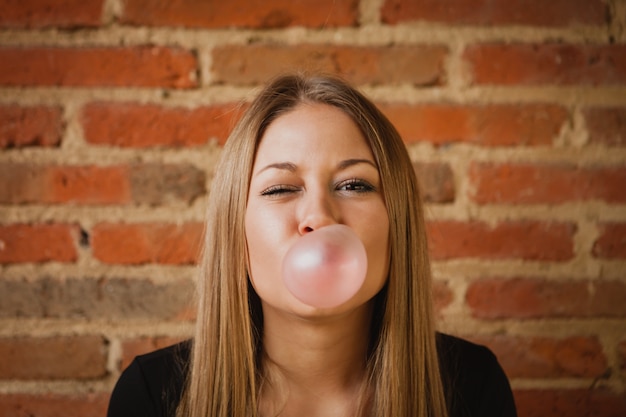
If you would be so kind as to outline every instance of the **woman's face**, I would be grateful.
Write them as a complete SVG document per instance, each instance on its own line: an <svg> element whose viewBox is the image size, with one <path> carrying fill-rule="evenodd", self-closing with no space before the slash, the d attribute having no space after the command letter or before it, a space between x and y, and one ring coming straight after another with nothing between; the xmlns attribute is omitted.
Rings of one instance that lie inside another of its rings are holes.
<svg viewBox="0 0 626 417"><path fill-rule="evenodd" d="M289 248L302 236L324 226L342 224L349 226L364 243L368 259L367 274L363 285L357 294L345 304L322 312L328 314L349 311L366 303L378 293L386 281L389 267L389 222L381 190L380 176L371 151L360 130L350 117L337 108L322 104L300 104L294 109L279 117L268 126L260 142L253 168L245 219L245 225L251 281L265 308L271 308L303 316L321 314L318 309L303 304L288 291L281 277L282 260Z"/></svg>

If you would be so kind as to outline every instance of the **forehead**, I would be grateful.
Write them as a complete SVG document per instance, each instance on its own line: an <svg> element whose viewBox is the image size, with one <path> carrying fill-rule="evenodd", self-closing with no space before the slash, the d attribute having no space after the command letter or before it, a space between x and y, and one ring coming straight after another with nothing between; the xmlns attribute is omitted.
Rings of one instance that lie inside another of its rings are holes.
<svg viewBox="0 0 626 417"><path fill-rule="evenodd" d="M302 103L290 111L276 118L266 129L261 139L257 150L256 161L299 155L308 159L313 159L321 155L325 157L350 155L352 157L372 158L372 153L368 144L360 129L351 117L342 110L330 105L315 103Z"/></svg>

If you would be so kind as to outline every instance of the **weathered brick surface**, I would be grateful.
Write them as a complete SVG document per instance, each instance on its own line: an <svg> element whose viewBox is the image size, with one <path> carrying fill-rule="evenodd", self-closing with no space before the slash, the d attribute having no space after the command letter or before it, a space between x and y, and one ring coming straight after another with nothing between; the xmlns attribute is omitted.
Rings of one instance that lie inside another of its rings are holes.
<svg viewBox="0 0 626 417"><path fill-rule="evenodd" d="M121 166L109 167L85 166L51 166L23 163L0 163L0 202L17 204L30 203L41 203L56 204L60 203L79 204L123 204L131 201L131 185L129 179L128 167Z"/></svg>
<svg viewBox="0 0 626 417"><path fill-rule="evenodd" d="M16 105L4 105L0 107L0 148L7 148L31 146L56 146L60 144L64 128L64 124L62 118L62 110L58 107L47 107L43 106L23 107Z"/></svg>
<svg viewBox="0 0 626 417"><path fill-rule="evenodd" d="M100 26L104 0L28 0L24 1L10 0L4 0L0 17L0 27L7 28L31 28L58 27L67 28L88 26L89 27Z"/></svg>
<svg viewBox="0 0 626 417"><path fill-rule="evenodd" d="M40 394L4 393L0 395L0 415L4 416L19 417L100 417L106 415L107 406L110 395L109 393L94 393L63 395L50 393Z"/></svg>
<svg viewBox="0 0 626 417"><path fill-rule="evenodd" d="M27 277L20 279L0 280L0 318L56 319L93 320L186 320L191 318L193 286L189 280L175 280L165 283L156 283L149 279L133 278L73 278L59 279L52 277L37 278Z"/></svg>
<svg viewBox="0 0 626 417"><path fill-rule="evenodd" d="M554 282L541 279L527 278L486 278L472 282L467 291L466 302L474 317L485 319L513 318L522 319L549 317L571 318L576 317L602 317L625 318L626 314L626 283L619 281L607 281L601 280L596 282L575 280Z"/></svg>
<svg viewBox="0 0 626 417"><path fill-rule="evenodd" d="M619 342L619 343L617 347L618 354L620 371L622 375L622 377L626 377L626 339Z"/></svg>
<svg viewBox="0 0 626 417"><path fill-rule="evenodd" d="M119 86L148 87L189 88L196 86L198 65L195 55L191 51L180 48L156 46L118 47L87 47L83 48L37 47L0 47L0 85L13 86Z"/></svg>
<svg viewBox="0 0 626 417"><path fill-rule="evenodd" d="M32 262L74 262L77 258L76 244L79 231L77 226L68 224L9 224L0 226L0 264Z"/></svg>
<svg viewBox="0 0 626 417"><path fill-rule="evenodd" d="M423 201L431 203L449 203L455 200L455 187L454 178L452 170L448 164L440 163L415 163L414 167L422 193Z"/></svg>
<svg viewBox="0 0 626 417"><path fill-rule="evenodd" d="M598 258L613 259L626 259L626 223L606 223L599 225L600 234L594 243L592 251L593 255Z"/></svg>
<svg viewBox="0 0 626 417"><path fill-rule="evenodd" d="M527 221L506 222L498 224L493 227L481 222L434 221L427 224L431 255L436 260L459 258L506 259L522 259L540 261L565 261L573 258L573 239L576 229L575 225L567 223L562 223Z"/></svg>
<svg viewBox="0 0 626 417"><path fill-rule="evenodd" d="M482 44L469 46L464 53L464 58L470 69L474 84L513 85L543 85L550 84L566 86L577 85L623 85L626 81L626 45L600 45L544 44Z"/></svg>
<svg viewBox="0 0 626 417"><path fill-rule="evenodd" d="M130 182L132 199L134 203L156 205L165 205L169 203L183 202L189 204L206 193L205 181L205 173L199 169L188 164L168 165L154 163L152 164L136 164L130 167Z"/></svg>
<svg viewBox="0 0 626 417"><path fill-rule="evenodd" d="M493 336L470 336L470 340L488 347L494 352L509 378L550 378L583 377L595 378L603 374L607 367L607 360L602 350L602 346L597 338L585 336L557 338L499 335Z"/></svg>
<svg viewBox="0 0 626 417"><path fill-rule="evenodd" d="M197 262L203 230L202 224L194 223L188 223L180 225L155 223L127 224L99 223L92 229L91 242L94 256L103 263L133 265L149 263L168 264L192 264Z"/></svg>
<svg viewBox="0 0 626 417"><path fill-rule="evenodd" d="M610 167L580 167L572 165L514 164L472 163L469 174L475 191L471 197L477 202L483 204L557 204L571 201L594 200L604 201L610 203L626 203L626 166Z"/></svg>
<svg viewBox="0 0 626 417"><path fill-rule="evenodd" d="M567 389L519 389L514 392L518 415L522 417L536 417L553 416L557 417L578 416L617 417L626 415L626 398L622 393L600 388L582 389Z"/></svg>
<svg viewBox="0 0 626 417"><path fill-rule="evenodd" d="M439 145L455 143L466 143L484 146L543 146L552 144L568 115L564 108L556 105L538 104L503 105L450 105L444 104L412 105L397 103L386 103L381 105L381 109L388 116L403 138L408 143L424 141Z"/></svg>
<svg viewBox="0 0 626 417"><path fill-rule="evenodd" d="M626 5L622 0L265 0L175 0L5 0L0 6L0 341L0 416L64 417L105 415L108 396L117 375L136 355L174 343L195 319L192 278L201 248L203 209L221 151L233 126L262 84L282 71L323 71L341 75L373 99L398 129L409 148L424 200L435 277L433 292L435 315L444 328L455 329L492 348L512 380L521 416L573 416L620 417L625 416L626 338L620 331L626 321L626 282L621 270L626 258L626 149L626 49L624 28Z"/></svg>
<svg viewBox="0 0 626 417"><path fill-rule="evenodd" d="M233 103L192 109L178 108L166 108L154 105L143 105L135 103L91 103L84 108L81 117L86 140L91 144L138 148L158 146L167 147L195 146L207 144L211 140L217 140L220 145L224 144L229 133L241 113L241 108Z"/></svg>
<svg viewBox="0 0 626 417"><path fill-rule="evenodd" d="M590 143L608 146L626 146L626 107L597 107L585 109L583 113L585 118L586 126L589 133L589 139Z"/></svg>
<svg viewBox="0 0 626 417"><path fill-rule="evenodd" d="M129 165L103 166L59 166L33 165L25 163L0 163L0 203L22 204L30 203L95 205L113 205L139 204L162 205L177 202L191 203L197 198L205 194L205 176L204 172L190 165L176 165L152 163L140 163Z"/></svg>
<svg viewBox="0 0 626 417"><path fill-rule="evenodd" d="M447 23L453 25L501 25L520 24L538 26L564 26L575 24L601 25L605 23L608 11L606 3L600 0L556 0L548 2L537 0L524 1L516 0L509 1L487 0L423 0L419 1L407 0L385 0L381 12L383 22L394 23L418 20Z"/></svg>
<svg viewBox="0 0 626 417"><path fill-rule="evenodd" d="M29 337L0 337L0 379L41 380L74 379L89 379L103 377L107 372L106 366L107 360L107 341L101 336L83 335L79 336Z"/></svg>
<svg viewBox="0 0 626 417"><path fill-rule="evenodd" d="M450 287L447 283L441 282L435 282L433 285L433 297L434 309L437 314L441 315L443 309L445 309L453 300L454 296Z"/></svg>
<svg viewBox="0 0 626 417"><path fill-rule="evenodd" d="M330 72L339 74L357 84L395 84L436 85L445 83L443 64L448 52L446 47L437 45L398 45L387 47L370 47L304 44L295 46L258 44L244 46L234 45L216 47L212 52L214 81L219 83L246 84L264 83L270 78L281 72L298 70Z"/></svg>
<svg viewBox="0 0 626 417"><path fill-rule="evenodd" d="M358 17L358 0L344 0L339 2L332 0L306 0L295 2L288 0L269 0L261 2L251 2L246 0L214 1L181 0L173 2L165 2L157 0L126 0L122 22L130 24L143 25L176 26L206 28L280 28L290 26L323 27L352 26L356 25Z"/></svg>

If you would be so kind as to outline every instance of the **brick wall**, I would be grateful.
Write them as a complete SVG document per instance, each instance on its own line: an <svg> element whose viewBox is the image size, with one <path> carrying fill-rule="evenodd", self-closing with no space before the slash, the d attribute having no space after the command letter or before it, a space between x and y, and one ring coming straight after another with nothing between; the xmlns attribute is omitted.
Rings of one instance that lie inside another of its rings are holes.
<svg viewBox="0 0 626 417"><path fill-rule="evenodd" d="M190 336L195 315L189 301L205 203L216 159L239 110L238 103L276 72L297 67L340 72L376 101L400 130L409 148L425 192L436 283L435 292L441 329L486 344L497 353L512 382L521 416L625 416L626 408L626 0L304 0L294 1L20 0L0 3L0 416L103 416L114 381L133 356Z"/></svg>

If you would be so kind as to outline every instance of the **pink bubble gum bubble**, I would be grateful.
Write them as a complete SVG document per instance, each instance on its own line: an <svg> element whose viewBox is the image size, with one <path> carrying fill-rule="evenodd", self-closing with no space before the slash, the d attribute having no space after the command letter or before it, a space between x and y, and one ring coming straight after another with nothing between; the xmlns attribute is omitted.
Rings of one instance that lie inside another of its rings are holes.
<svg viewBox="0 0 626 417"><path fill-rule="evenodd" d="M350 300L359 290L363 284L367 270L367 255L363 244L350 227L343 225L331 225L316 230L302 236L287 252L284 258L282 267L283 279L288 290L298 299L302 302L313 307L324 308L336 307Z"/></svg>

